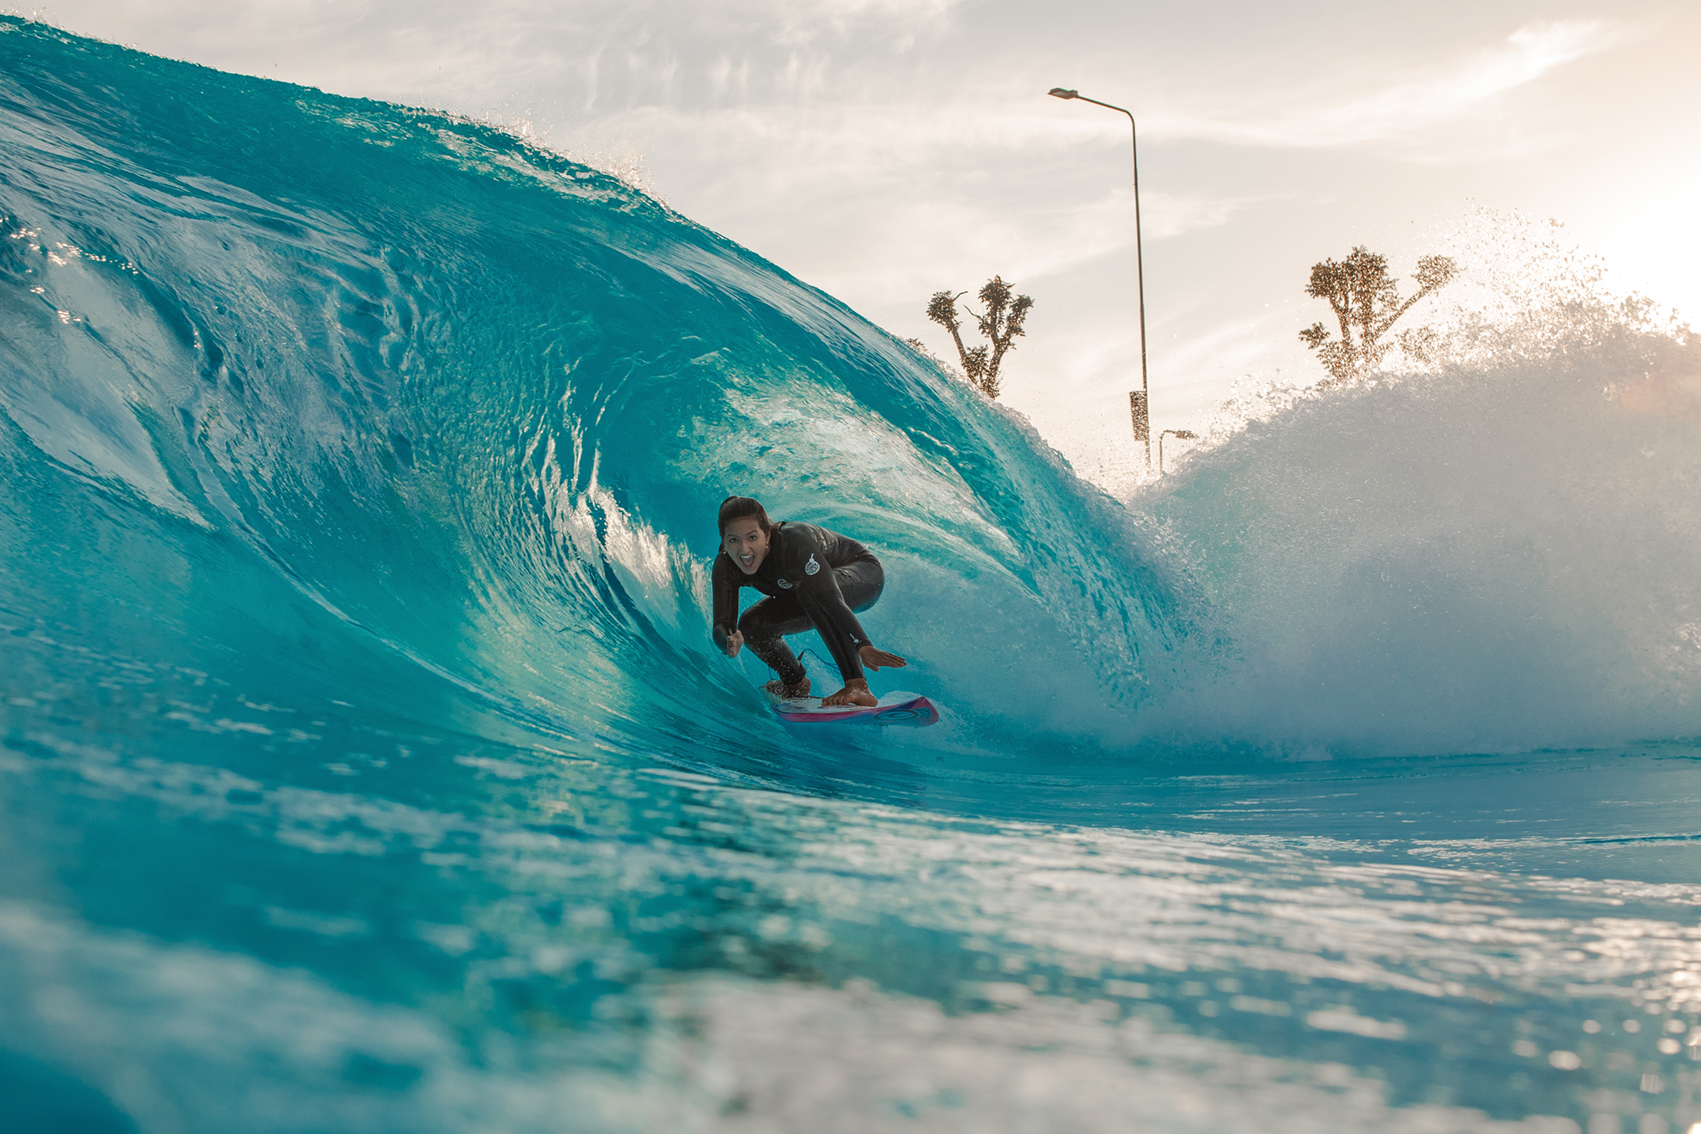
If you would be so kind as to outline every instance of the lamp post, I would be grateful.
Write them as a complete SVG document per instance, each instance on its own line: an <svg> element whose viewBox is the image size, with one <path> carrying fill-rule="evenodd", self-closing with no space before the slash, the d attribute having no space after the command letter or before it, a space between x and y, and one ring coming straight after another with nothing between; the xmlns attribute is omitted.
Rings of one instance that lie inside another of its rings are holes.
<svg viewBox="0 0 1701 1134"><path fill-rule="evenodd" d="M1134 117L1129 110L1080 95L1077 90L1058 87L1048 92L1051 96L1066 100L1080 100L1125 114L1130 121L1133 159L1133 183L1135 206L1137 285L1139 316L1142 386L1138 392L1130 392L1130 405L1136 439L1145 442L1147 469L1151 468L1151 442L1149 424L1149 398L1147 374L1146 330L1143 291L1143 262L1138 185L1137 129Z"/></svg>
<svg viewBox="0 0 1701 1134"><path fill-rule="evenodd" d="M1159 456L1158 467L1159 475L1163 476L1163 437L1171 435L1183 440L1192 440L1197 438L1197 434L1189 430L1164 430L1159 434L1158 449Z"/></svg>

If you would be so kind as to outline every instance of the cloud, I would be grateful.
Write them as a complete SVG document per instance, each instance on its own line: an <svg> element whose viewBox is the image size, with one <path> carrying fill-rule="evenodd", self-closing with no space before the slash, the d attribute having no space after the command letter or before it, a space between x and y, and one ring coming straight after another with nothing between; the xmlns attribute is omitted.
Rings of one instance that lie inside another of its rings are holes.
<svg viewBox="0 0 1701 1134"><path fill-rule="evenodd" d="M1600 20L1527 25L1511 34L1504 45L1436 75L1388 87L1372 95L1321 108L1302 110L1261 121L1249 117L1233 119L1156 115L1142 120L1142 128L1157 137L1201 139L1243 145L1291 148L1339 147L1408 136L1421 130L1469 118L1501 95L1538 81L1559 67L1625 42L1629 33Z"/></svg>
<svg viewBox="0 0 1701 1134"><path fill-rule="evenodd" d="M1266 199L1252 196L1212 196L1157 193L1142 192L1142 225L1144 237L1149 240L1169 239L1202 230L1226 225L1239 212Z"/></svg>
<svg viewBox="0 0 1701 1134"><path fill-rule="evenodd" d="M783 21L788 39L797 37L810 38L819 29L842 35L858 20L872 17L898 30L898 40L906 35L913 36L915 28L941 25L963 0L752 0L757 7L767 9L773 18Z"/></svg>
<svg viewBox="0 0 1701 1134"><path fill-rule="evenodd" d="M791 106L748 107L699 113L656 107L604 119L596 131L564 131L548 141L578 155L634 147L652 155L656 189L676 205L678 192L688 195L690 215L737 238L808 280L848 299L897 293L928 294L966 272L1030 281L1131 252L1134 239L1133 189L1114 171L1068 158L1035 158L1035 152L1065 155L1088 134L1078 121L1036 128L1033 146L1011 146L1007 134L951 107L920 116L907 106L863 106L846 109ZM1257 194L1144 190L1140 201L1146 246L1231 223L1236 216L1267 199Z"/></svg>

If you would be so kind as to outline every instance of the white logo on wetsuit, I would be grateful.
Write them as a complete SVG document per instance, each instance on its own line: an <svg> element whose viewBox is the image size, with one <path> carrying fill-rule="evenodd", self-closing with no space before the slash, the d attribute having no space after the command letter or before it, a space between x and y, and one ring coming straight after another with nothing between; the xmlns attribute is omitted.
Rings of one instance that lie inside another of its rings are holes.
<svg viewBox="0 0 1701 1134"><path fill-rule="evenodd" d="M793 589L793 584L782 578L776 580L779 587L786 589Z"/></svg>
<svg viewBox="0 0 1701 1134"><path fill-rule="evenodd" d="M812 576L820 571L820 566L815 557L811 555L805 566L805 574Z"/></svg>

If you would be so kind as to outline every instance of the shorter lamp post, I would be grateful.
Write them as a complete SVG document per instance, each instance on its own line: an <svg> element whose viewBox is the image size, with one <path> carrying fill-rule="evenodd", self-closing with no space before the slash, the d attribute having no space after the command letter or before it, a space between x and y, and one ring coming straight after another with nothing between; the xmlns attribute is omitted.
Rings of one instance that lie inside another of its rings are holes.
<svg viewBox="0 0 1701 1134"><path fill-rule="evenodd" d="M1164 430L1159 433L1158 448L1158 470L1161 477L1163 473L1163 437L1168 436L1173 436L1183 440L1193 440L1197 438L1197 434L1189 430Z"/></svg>

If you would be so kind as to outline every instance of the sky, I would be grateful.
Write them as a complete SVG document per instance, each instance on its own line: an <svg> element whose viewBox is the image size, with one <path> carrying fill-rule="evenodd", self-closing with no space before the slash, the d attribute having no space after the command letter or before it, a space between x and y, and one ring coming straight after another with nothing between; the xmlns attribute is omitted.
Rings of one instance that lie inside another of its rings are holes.
<svg viewBox="0 0 1701 1134"><path fill-rule="evenodd" d="M1678 2L1436 0L1426 5L1315 3L950 0L406 0L68 0L25 12L79 33L226 70L497 120L571 155L625 171L679 212L743 244L892 332L954 358L948 336L922 314L933 291L975 291L996 272L1035 301L1024 336L1003 363L1004 397L1090 477L1116 479L1143 458L1131 438L1126 393L1141 384L1129 121L1097 106L1045 97L1054 85L1130 109L1137 119L1152 428L1202 430L1239 380L1321 378L1296 333L1328 312L1302 292L1312 263L1367 244L1404 277L1477 207L1563 221L1565 239L1605 259L1617 287L1637 290L1701 323L1701 226L1694 209L1701 172L1701 4Z"/></svg>

